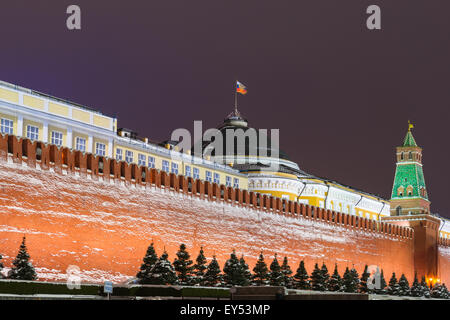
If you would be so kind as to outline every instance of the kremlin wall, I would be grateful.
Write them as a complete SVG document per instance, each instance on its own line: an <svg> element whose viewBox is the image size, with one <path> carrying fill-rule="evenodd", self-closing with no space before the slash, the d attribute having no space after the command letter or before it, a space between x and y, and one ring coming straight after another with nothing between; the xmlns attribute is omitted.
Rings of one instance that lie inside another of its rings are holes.
<svg viewBox="0 0 450 320"><path fill-rule="evenodd" d="M135 276L148 246L152 240L159 255L166 249L172 261L181 242L185 243L194 258L202 246L209 260L214 254L222 267L232 250L244 257L252 269L261 250L269 263L275 254L288 257L294 271L302 259L310 273L315 263L325 262L330 270L336 262L341 273L353 265L360 274L366 264L382 267L386 280L394 271L398 276L404 272L411 284L415 272L433 282L439 281L450 284L450 221L432 214L423 172L422 150L415 142L410 126L402 146L397 148L397 167L390 201L305 172L282 151L277 159L267 158L280 164L278 171L267 171L256 161L256 165L239 165L236 158L249 156L236 153L222 161L179 152L169 143L155 144L127 129L117 129L117 119L103 115L95 110L0 81L0 251L5 266L10 267L19 247L22 236L26 236L30 255L41 280L66 281L68 266L79 266L82 280L88 282L124 282ZM236 110L224 120L220 130L249 130L248 123Z"/></svg>
<svg viewBox="0 0 450 320"><path fill-rule="evenodd" d="M368 264L382 267L386 275L404 273L411 281L414 273L414 233L413 229L319 208L263 195L259 203L255 193L222 186L137 166L48 145L42 145L41 156L36 158L37 142L5 135L0 138L0 180L2 213L0 217L0 245L5 261L10 262L14 258L22 236L26 235L30 254L41 280L66 280L65 271L70 264L81 268L81 276L84 281L101 282L107 279L117 282L125 281L136 274L149 243L154 240L158 254L166 249L173 260L180 243L184 242L194 256L202 245L209 259L215 254L221 267L233 249L245 256L250 266L254 264L260 251L270 260L276 252L280 256L288 256L291 266L296 267L301 259L305 260L307 269L311 271L315 262L332 266L336 261L341 271L352 265L360 271ZM441 238L439 245L439 278L450 284L450 240ZM104 161L104 172L99 172L98 163ZM145 179L132 178L142 176L142 171L146 172Z"/></svg>

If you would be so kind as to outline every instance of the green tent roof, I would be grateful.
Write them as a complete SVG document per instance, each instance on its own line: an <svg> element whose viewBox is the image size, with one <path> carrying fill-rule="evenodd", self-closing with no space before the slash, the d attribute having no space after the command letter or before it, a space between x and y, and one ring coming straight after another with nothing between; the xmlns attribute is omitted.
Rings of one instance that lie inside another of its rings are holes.
<svg viewBox="0 0 450 320"><path fill-rule="evenodd" d="M409 129L406 135L403 143L403 147L417 147L416 141L415 140L413 136L411 131Z"/></svg>

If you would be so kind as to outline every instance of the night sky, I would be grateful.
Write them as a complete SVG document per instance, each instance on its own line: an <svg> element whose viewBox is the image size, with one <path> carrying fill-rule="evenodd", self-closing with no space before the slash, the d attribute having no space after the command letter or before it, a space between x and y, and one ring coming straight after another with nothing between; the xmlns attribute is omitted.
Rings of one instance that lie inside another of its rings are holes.
<svg viewBox="0 0 450 320"><path fill-rule="evenodd" d="M0 12L0 79L89 106L106 114L118 117L119 127L131 128L154 141L166 140L175 128L193 128L193 120L204 120L204 127L217 127L232 110L234 102L234 82L237 78L248 87L248 94L239 98L240 110L254 128L280 128L281 147L304 171L389 198L395 171L395 147L402 143L409 119L415 124L414 135L418 144L424 149L424 171L433 212L450 217L448 202L449 162L450 158L448 124L450 120L450 2L446 0L371 1L361 0L291 0L220 0L108 1L102 0L76 1L2 1ZM82 31L69 31L66 27L66 7L71 4L80 5L82 12ZM382 14L382 30L371 31L366 28L366 7L371 4L380 5Z"/></svg>

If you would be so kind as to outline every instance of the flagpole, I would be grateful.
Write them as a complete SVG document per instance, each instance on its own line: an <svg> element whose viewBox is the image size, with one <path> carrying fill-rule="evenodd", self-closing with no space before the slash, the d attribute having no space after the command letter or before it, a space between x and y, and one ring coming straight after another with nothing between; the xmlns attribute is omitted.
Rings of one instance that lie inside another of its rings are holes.
<svg viewBox="0 0 450 320"><path fill-rule="evenodd" d="M235 114L237 117L237 81L236 79L235 86L235 91L234 89L235 93Z"/></svg>

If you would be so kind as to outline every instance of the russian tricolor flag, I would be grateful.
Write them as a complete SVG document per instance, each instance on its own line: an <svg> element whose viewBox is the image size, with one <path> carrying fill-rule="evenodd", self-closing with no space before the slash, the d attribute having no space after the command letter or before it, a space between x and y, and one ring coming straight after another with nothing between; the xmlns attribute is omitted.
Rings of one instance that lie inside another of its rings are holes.
<svg viewBox="0 0 450 320"><path fill-rule="evenodd" d="M236 92L240 93L244 95L247 93L247 89L246 88L243 84L238 81L237 80L236 87Z"/></svg>

